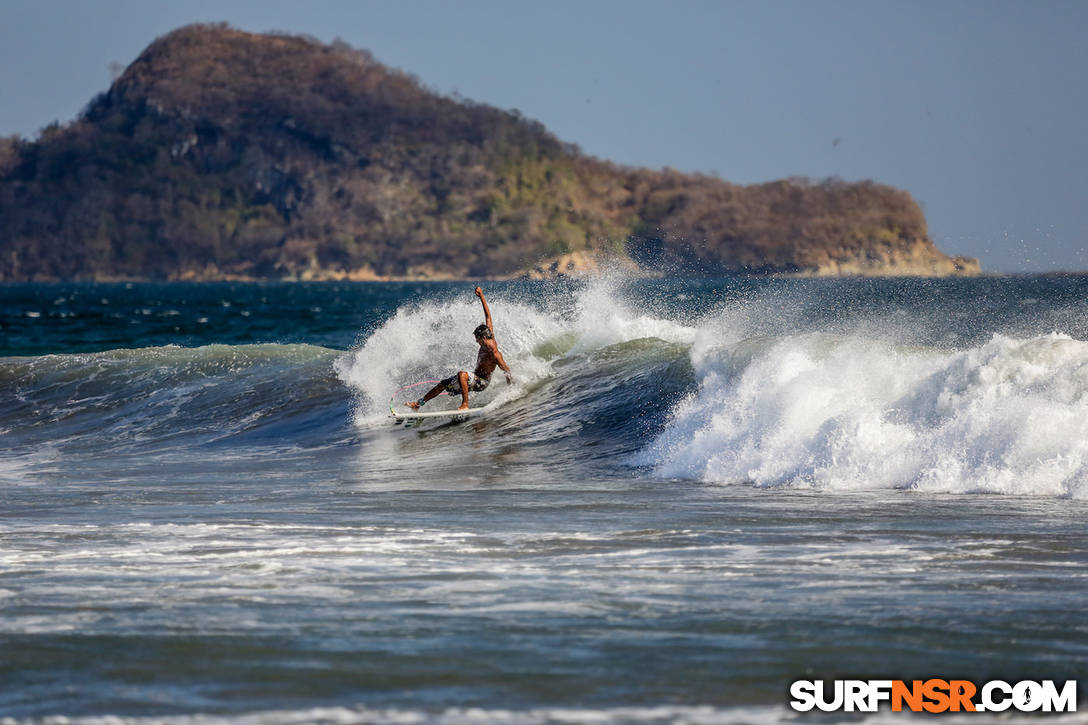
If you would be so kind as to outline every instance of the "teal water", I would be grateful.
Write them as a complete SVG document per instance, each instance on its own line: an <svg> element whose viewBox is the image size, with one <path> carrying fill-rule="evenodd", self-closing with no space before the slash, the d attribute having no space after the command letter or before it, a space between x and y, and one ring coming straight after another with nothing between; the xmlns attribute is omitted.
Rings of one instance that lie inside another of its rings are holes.
<svg viewBox="0 0 1088 725"><path fill-rule="evenodd" d="M396 426L386 417L399 387L472 365L479 304L464 284L0 285L0 719L157 722L789 722L787 684L799 678L1077 679L1086 684L1088 515L1088 279L1063 277L930 281L600 281L488 285L498 341L515 372L514 385L497 381L476 400L489 414L464 423Z"/></svg>

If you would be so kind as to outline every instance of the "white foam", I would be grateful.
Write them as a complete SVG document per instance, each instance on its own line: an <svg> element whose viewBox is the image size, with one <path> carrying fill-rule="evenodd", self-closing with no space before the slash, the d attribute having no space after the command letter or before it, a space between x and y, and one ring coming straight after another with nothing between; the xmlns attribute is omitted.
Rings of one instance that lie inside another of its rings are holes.
<svg viewBox="0 0 1088 725"><path fill-rule="evenodd" d="M481 397L485 403L500 404L519 395L523 384L551 375L551 360L538 357L542 350L563 354L577 354L610 345L643 338L656 338L667 341L690 342L694 336L694 329L629 309L623 302L612 277L599 277L578 291L573 299L541 300L546 311L499 295L489 298L497 341L518 382L513 389L494 385ZM334 366L341 380L354 389L358 403L356 421L362 426L383 418L391 395L402 386L422 380L438 380L461 370L471 371L475 364L476 348L471 331L483 320L479 301L465 294L465 298L449 303L428 302L404 307L371 334L360 347L342 356ZM414 390L425 392L426 386Z"/></svg>
<svg viewBox="0 0 1088 725"><path fill-rule="evenodd" d="M894 488L961 493L979 492L1088 498L1088 344L1057 333L1020 340L997 335L981 346L961 352L902 346L868 337L810 334L715 344L712 335L699 335L691 353L699 390L677 406L667 429L635 462L653 466L658 475L728 483L750 482L760 486L803 485L826 489Z"/></svg>

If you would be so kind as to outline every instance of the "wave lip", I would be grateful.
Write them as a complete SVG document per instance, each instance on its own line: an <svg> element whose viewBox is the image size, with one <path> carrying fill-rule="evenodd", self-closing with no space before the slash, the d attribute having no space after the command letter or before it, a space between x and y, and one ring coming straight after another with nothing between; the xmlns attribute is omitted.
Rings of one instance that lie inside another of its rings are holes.
<svg viewBox="0 0 1088 725"><path fill-rule="evenodd" d="M822 489L898 488L932 492L1012 494L1088 498L1088 344L1057 333L1021 339L996 335L980 346L957 352L906 346L859 337L811 334L745 341L721 347L696 343L692 356L698 382L698 391L675 407L668 427L634 462L652 467L659 476L764 486L810 486Z"/></svg>

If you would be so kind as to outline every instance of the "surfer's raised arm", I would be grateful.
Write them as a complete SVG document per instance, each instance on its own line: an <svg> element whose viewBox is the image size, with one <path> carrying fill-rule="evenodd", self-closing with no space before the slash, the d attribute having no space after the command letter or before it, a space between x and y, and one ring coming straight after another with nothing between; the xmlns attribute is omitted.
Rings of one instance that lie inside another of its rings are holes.
<svg viewBox="0 0 1088 725"><path fill-rule="evenodd" d="M481 301L485 317L485 323L487 327L491 332L493 337L494 332L490 310L481 287L477 286L475 289L475 293Z"/></svg>

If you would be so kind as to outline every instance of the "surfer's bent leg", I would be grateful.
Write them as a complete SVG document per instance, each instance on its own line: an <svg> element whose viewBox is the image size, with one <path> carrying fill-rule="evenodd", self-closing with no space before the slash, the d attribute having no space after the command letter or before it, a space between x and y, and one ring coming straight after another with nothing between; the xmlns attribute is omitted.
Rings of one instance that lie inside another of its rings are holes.
<svg viewBox="0 0 1088 725"><path fill-rule="evenodd" d="M443 380L440 385L444 386L444 390L451 395L456 395L460 394L462 398L462 403L459 409L466 409L469 407L468 398L468 391L472 389L470 381L470 375L465 371L459 371L458 373Z"/></svg>
<svg viewBox="0 0 1088 725"><path fill-rule="evenodd" d="M423 404L437 396L446 390L446 381L440 382L430 390L418 401L410 401L405 403L405 406L417 411Z"/></svg>
<svg viewBox="0 0 1088 725"><path fill-rule="evenodd" d="M462 403L459 409L469 409L468 392L472 388L469 381L470 375L466 371L461 371L456 374L444 379L438 383L417 401L408 401L403 404L414 410L420 409L425 403L444 392L454 395L461 394L462 398Z"/></svg>
<svg viewBox="0 0 1088 725"><path fill-rule="evenodd" d="M460 385L460 389L462 396L462 403L458 410L464 410L469 408L469 399L468 395L469 389L469 373L461 370L458 374L458 381Z"/></svg>

